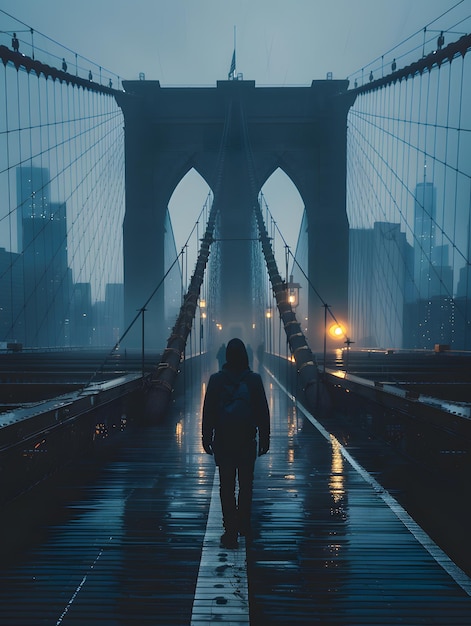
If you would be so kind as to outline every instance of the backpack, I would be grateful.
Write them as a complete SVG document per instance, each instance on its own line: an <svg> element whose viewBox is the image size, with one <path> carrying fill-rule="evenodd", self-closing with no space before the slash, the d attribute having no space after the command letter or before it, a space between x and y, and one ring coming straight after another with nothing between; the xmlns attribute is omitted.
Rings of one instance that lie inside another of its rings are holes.
<svg viewBox="0 0 471 626"><path fill-rule="evenodd" d="M249 387L245 379L245 373L238 379L234 380L228 376L223 386L219 413L218 426L218 433L223 436L225 441L233 443L240 443L249 440L254 437L254 426L252 416L252 410Z"/></svg>

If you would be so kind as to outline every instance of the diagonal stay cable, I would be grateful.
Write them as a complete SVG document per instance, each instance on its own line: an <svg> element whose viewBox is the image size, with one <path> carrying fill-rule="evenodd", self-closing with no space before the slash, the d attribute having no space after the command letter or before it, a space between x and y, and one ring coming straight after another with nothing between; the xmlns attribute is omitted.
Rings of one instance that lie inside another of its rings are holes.
<svg viewBox="0 0 471 626"><path fill-rule="evenodd" d="M123 341L141 315L162 285L167 277L173 269L182 253L179 254L175 259L159 282L154 289L144 304L137 312L135 316L126 329L105 357L101 364L89 379L82 389L82 391L91 385L97 375L105 370L104 369L107 362Z"/></svg>
<svg viewBox="0 0 471 626"><path fill-rule="evenodd" d="M344 336L348 342L349 338L343 330L343 326L337 319L335 315L332 311L330 305L328 305L320 293L312 282L295 256L291 251L278 225L274 219L264 195L261 192L262 199L265 204L265 208L273 221L275 228L279 235L284 245L292 259L294 264L297 266L305 279L309 287L315 294L322 304L322 306L326 308L333 322L341 329Z"/></svg>
<svg viewBox="0 0 471 626"><path fill-rule="evenodd" d="M188 336L191 330L196 311L199 296L210 252L218 211L219 187L220 189L231 116L232 104L229 103L224 125L218 157L214 197L205 232L198 255L195 269L175 323L160 362L150 377L146 411L146 416L150 419L158 419L163 417L168 407L176 378L179 372L179 366L183 356Z"/></svg>

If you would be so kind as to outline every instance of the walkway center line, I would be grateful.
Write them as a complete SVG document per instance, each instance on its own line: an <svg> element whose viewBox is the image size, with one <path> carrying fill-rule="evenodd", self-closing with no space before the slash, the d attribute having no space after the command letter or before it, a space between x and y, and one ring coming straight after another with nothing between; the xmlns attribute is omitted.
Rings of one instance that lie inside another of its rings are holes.
<svg viewBox="0 0 471 626"><path fill-rule="evenodd" d="M249 610L245 538L239 538L239 548L235 550L227 550L220 547L220 536L222 532L222 518L219 493L219 474L216 469L214 476L211 498L196 587L191 618L191 626L213 626L215 622L219 624L229 624L233 626L249 626Z"/></svg>

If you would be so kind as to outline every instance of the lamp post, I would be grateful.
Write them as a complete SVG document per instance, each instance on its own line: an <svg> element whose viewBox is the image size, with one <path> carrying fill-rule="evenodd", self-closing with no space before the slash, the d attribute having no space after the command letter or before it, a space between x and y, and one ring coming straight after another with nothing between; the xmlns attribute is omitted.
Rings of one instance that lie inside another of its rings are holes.
<svg viewBox="0 0 471 626"><path fill-rule="evenodd" d="M141 362L142 378L144 378L145 355L145 315L146 308L144 307L140 308L141 315Z"/></svg>
<svg viewBox="0 0 471 626"><path fill-rule="evenodd" d="M324 334L323 355L323 371L325 377L326 367L326 352L327 330L327 314L328 310L331 306L326 303L325 302L322 306L324 307Z"/></svg>
<svg viewBox="0 0 471 626"><path fill-rule="evenodd" d="M199 351L201 356L202 350L202 346L204 334L203 323L203 321L206 317L206 302L204 299L200 299L199 308L200 306L200 325L199 346Z"/></svg>
<svg viewBox="0 0 471 626"><path fill-rule="evenodd" d="M267 325L268 343L269 352L271 355L272 347L271 326L272 311L269 307L266 311L265 315L267 320Z"/></svg>
<svg viewBox="0 0 471 626"><path fill-rule="evenodd" d="M345 343L347 347L347 353L345 367L345 372L347 375L348 371L348 363L349 359L350 345L354 343L356 343L349 338L350 337L347 337Z"/></svg>

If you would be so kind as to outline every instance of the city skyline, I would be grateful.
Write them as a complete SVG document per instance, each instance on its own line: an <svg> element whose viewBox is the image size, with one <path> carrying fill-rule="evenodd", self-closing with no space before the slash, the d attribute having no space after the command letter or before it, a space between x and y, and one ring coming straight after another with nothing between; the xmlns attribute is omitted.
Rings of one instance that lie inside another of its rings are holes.
<svg viewBox="0 0 471 626"><path fill-rule="evenodd" d="M471 157L471 144L465 131L470 125L469 91L461 80L470 72L466 54L440 58L440 62L396 81L386 77L375 85L375 78L393 70L389 56L369 71L373 88L344 93L343 99L352 103L347 119L347 219L352 230L371 228L384 238L397 231L413 250L414 261L407 265L414 278L412 288L419 297L469 297L469 280L466 269L469 259L470 240L469 197L467 164ZM103 300L107 284L122 282L123 259L122 230L126 220L125 209L124 134L118 94L100 93L100 89L72 88L55 72L56 81L43 81L9 62L4 67L4 85L16 104L2 112L0 141L6 142L9 164L0 173L2 236L0 244L13 253L23 254L24 214L29 212L34 232L30 239L39 239L35 219L47 220L51 208L57 214L66 209L67 257L75 284L90 284L92 302ZM297 234L305 202L321 216L337 189L333 182L325 188L302 198L298 190L303 189L298 166L288 174L279 168L261 189L273 217L267 217L267 226L273 238L279 267L284 268L286 251L295 249L295 241L279 238L278 227L284 237L286 224ZM172 255L182 254L185 281L191 272L203 223L196 225L185 207L187 195L199 212L208 195L209 187L187 160L166 187L164 199L158 198L159 188L148 188L162 211L168 204L177 243ZM47 171L51 182L41 195L23 197L16 188L29 186L15 179L15 163ZM414 58L433 59L440 44L433 27L419 38L422 45L414 49ZM32 53L27 65L46 54L36 31L30 41L20 30L20 54ZM189 247L178 242L177 224L184 216L186 233L193 231ZM147 182L161 175L145 157L141 163ZM162 277L152 275L143 295L145 299ZM433 199L418 201L420 188L434 190ZM101 68L93 68L88 80L102 82ZM248 86L247 75L237 70L232 77ZM331 76L329 72L315 86L328 89ZM146 86L136 81L135 89L157 89L155 84ZM286 166L282 153L276 155L275 165ZM279 220L271 198L283 208ZM320 290L328 293L332 282L326 281ZM445 33L445 45L458 33ZM315 267L321 267L325 253L317 258ZM264 84L255 81L255 86L261 95ZM17 97L24 88L29 98ZM283 179L283 185L274 184L275 178ZM165 273L160 265L156 274ZM77 63L76 71L85 69Z"/></svg>

